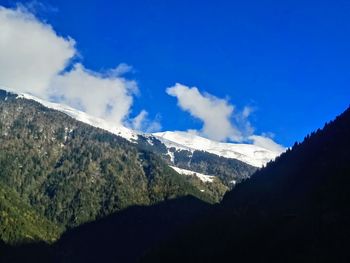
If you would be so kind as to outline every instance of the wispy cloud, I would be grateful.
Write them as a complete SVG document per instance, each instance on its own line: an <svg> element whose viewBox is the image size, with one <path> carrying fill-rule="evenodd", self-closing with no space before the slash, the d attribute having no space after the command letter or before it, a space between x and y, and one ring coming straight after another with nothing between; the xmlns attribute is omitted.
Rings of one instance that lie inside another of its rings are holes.
<svg viewBox="0 0 350 263"><path fill-rule="evenodd" d="M17 8L25 10L37 15L40 13L56 13L59 11L58 8L53 6L46 2L46 3L36 0L31 0L33 1L27 1L23 3L19 2L15 3Z"/></svg>
<svg viewBox="0 0 350 263"><path fill-rule="evenodd" d="M147 111L143 110L136 116L136 117L131 120L129 126L133 129L139 131L149 132L150 133L160 131L162 127L160 123L160 118L158 114L154 120L150 120L148 116L149 115Z"/></svg>
<svg viewBox="0 0 350 263"><path fill-rule="evenodd" d="M72 64L79 55L74 39L58 35L51 26L37 18L33 13L33 9L37 7L40 2L32 1L29 9L23 6L19 6L13 9L0 7L0 86L8 87L19 92L26 92L45 99L52 99L83 110L92 115L113 121L117 124L121 124L128 118L133 101L133 97L138 91L137 82L123 78L124 74L131 71L132 67L123 63L113 69L109 69L102 73L87 69L80 63Z"/></svg>
<svg viewBox="0 0 350 263"><path fill-rule="evenodd" d="M225 141L227 140L237 142L251 142L256 145L274 151L279 152L283 151L284 148L276 143L270 138L263 135L254 135L254 129L249 120L249 117L253 111L253 107L246 106L242 111L238 111L235 106L226 99L219 98L207 93L200 92L197 87L189 87L178 83L173 86L166 89L167 94L177 98L178 105L181 109L190 113L194 117L201 120L203 123L201 130L195 132L197 133L211 139L219 141ZM192 134L195 131L191 130Z"/></svg>

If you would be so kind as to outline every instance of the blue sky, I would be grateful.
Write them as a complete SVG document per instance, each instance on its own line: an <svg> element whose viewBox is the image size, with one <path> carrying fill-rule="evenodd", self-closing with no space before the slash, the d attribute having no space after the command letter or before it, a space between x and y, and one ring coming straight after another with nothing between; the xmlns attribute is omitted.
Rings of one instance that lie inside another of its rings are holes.
<svg viewBox="0 0 350 263"><path fill-rule="evenodd" d="M132 66L133 70L125 75L128 79L136 80L139 91L133 101L130 116L135 116L144 109L148 111L150 120L156 118L161 124L163 130L174 130L201 129L202 122L177 105L177 98L166 94L166 88L180 83L189 87L196 86L201 93L205 92L226 100L240 112L247 106L254 110L249 117L249 121L256 134L273 133L275 141L285 146L290 146L297 140L302 140L305 135L333 118L350 105L350 1L331 1L194 1L62 1L19 1L33 11L39 19L51 25L58 34L65 37L70 36L75 40L79 56L76 60L80 61L86 69L102 72L115 67L121 62ZM0 5L7 7L14 7L13 1L0 0Z"/></svg>

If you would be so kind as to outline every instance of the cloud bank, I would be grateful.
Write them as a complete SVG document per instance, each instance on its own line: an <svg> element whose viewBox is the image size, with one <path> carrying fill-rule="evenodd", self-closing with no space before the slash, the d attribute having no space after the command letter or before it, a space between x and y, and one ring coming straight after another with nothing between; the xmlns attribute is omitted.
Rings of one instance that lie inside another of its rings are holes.
<svg viewBox="0 0 350 263"><path fill-rule="evenodd" d="M133 69L128 65L123 63L115 68L102 73L86 69L82 64L78 63L73 64L73 60L79 54L75 47L75 41L71 38L58 35L50 25L41 21L21 5L15 9L0 7L0 86L7 87L18 92L28 93L47 100L53 100L77 108L97 117L111 120L120 126L128 118L133 101L133 96L138 93L137 82L123 78L123 75Z"/></svg>
<svg viewBox="0 0 350 263"><path fill-rule="evenodd" d="M186 111L196 118L203 122L203 127L197 133L211 139L219 141L251 142L255 145L277 152L281 152L285 149L276 143L270 138L263 135L254 135L254 129L248 119L253 109L247 106L240 112L236 110L234 105L230 104L227 99L218 98L208 93L201 93L197 87L190 87L177 83L175 85L166 89L167 94L177 98L178 105L182 110Z"/></svg>

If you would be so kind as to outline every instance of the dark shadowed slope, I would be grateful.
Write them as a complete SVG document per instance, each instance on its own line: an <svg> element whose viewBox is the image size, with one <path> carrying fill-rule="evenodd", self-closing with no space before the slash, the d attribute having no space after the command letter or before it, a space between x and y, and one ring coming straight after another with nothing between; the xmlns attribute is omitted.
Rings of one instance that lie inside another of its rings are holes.
<svg viewBox="0 0 350 263"><path fill-rule="evenodd" d="M291 262L349 262L350 222L350 109L347 109L343 114L320 130L306 137L303 143L297 144L274 162L258 172L250 179L239 185L225 196L223 203L216 211L214 216L201 221L187 229L180 238L163 245L162 248L150 254L144 261L151 262L191 262L210 261L215 262L227 259L237 262L266 262L270 261Z"/></svg>
<svg viewBox="0 0 350 263"><path fill-rule="evenodd" d="M103 219L92 223L87 224L66 233L57 244L57 253L56 258L61 262L134 262L138 259L148 250L152 248L161 242L173 237L179 229L189 224L195 218L203 216L209 208L209 205L193 197L190 196L161 203L157 205L147 207L143 206L132 207Z"/></svg>
<svg viewBox="0 0 350 263"><path fill-rule="evenodd" d="M180 229L182 229L191 224L195 218L201 218L208 212L210 205L191 196L188 196L177 199L171 200L150 206L134 206L94 222L88 223L66 232L57 243L52 246L48 246L42 243L23 245L16 247L11 247L3 245L3 252L0 245L0 261L9 262L78 262L137 262L147 252L161 243L174 237Z"/></svg>

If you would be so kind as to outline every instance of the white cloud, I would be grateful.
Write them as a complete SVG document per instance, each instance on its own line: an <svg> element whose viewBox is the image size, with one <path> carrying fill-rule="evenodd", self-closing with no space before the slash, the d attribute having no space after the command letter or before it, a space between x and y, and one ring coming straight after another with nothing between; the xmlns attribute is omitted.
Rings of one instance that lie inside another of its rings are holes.
<svg viewBox="0 0 350 263"><path fill-rule="evenodd" d="M128 116L133 102L133 97L138 91L136 82L125 79L122 75L132 70L132 66L122 63L114 69L106 70L104 74L86 69L80 62L72 65L71 70L67 70L67 66L72 63L74 58L78 56L78 52L75 48L75 42L72 38L59 36L50 25L41 21L25 8L21 6L15 9L0 7L0 86L7 87L19 92L30 93L38 97L46 99L52 99L83 110L92 115L113 121L117 124L122 124Z"/></svg>
<svg viewBox="0 0 350 263"><path fill-rule="evenodd" d="M51 87L52 95L59 97L61 102L63 102L76 108L79 108L89 114L100 117L118 123L122 123L127 115L128 116L130 108L133 102L133 93L137 90L137 86L135 82L126 80L120 77L105 76L99 73L93 72L86 69L80 64L76 64L72 70L56 76L53 80Z"/></svg>
<svg viewBox="0 0 350 263"><path fill-rule="evenodd" d="M70 60L76 53L74 40L62 37L57 35L50 25L40 22L31 14L22 9L13 10L0 7L0 85L8 87L23 92L30 92L37 95L46 96L52 79L55 76L66 67Z"/></svg>
<svg viewBox="0 0 350 263"><path fill-rule="evenodd" d="M191 133L199 134L211 139L221 141L232 140L230 141L240 142L249 141L256 145L280 153L285 149L276 143L271 139L264 135L254 135L254 129L248 118L252 114L253 108L248 106L244 107L242 112L236 111L234 105L230 104L228 100L219 98L207 93L202 93L195 87L189 87L178 83L173 86L166 89L167 94L177 98L179 107L183 110L189 112L194 117L199 119L203 122L203 126L200 131L190 130Z"/></svg>
<svg viewBox="0 0 350 263"><path fill-rule="evenodd" d="M167 88L166 91L169 95L176 97L178 100L178 106L183 110L187 111L193 116L203 121L203 126L201 133L205 136L212 139L220 141L228 139L236 141L241 141L243 138L243 133L230 121L234 111L234 106L229 104L227 100L220 99L207 93L203 94L195 87L190 88L190 87L177 83L175 86Z"/></svg>

